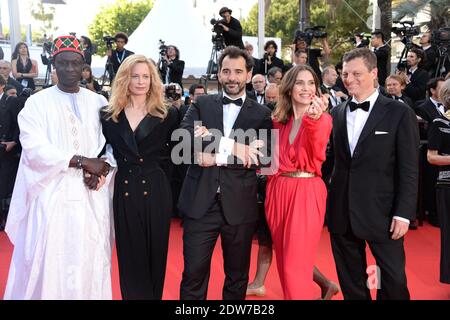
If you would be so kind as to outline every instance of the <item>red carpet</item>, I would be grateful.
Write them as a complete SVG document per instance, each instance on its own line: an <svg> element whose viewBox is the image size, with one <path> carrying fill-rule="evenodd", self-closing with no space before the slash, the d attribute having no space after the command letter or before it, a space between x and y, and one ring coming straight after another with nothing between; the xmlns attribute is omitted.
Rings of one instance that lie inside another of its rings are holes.
<svg viewBox="0 0 450 320"><path fill-rule="evenodd" d="M439 229L426 224L417 230L409 231L406 237L407 273L409 287L412 299L419 299L450 300L450 285L440 284L439 279L439 260L440 238ZM171 230L168 261L165 288L163 298L177 300L179 296L179 287L183 267L182 244L182 231L179 220L173 220ZM320 270L331 279L337 282L337 276L331 251L328 232L324 228L317 258L317 265ZM208 299L221 299L221 291L224 277L222 269L222 259L220 246L218 244L212 260ZM0 232L0 298L3 297L12 251L12 246L4 232ZM267 293L264 299L282 299L282 292L277 273L274 260L266 280L266 287ZM120 294L116 256L114 254L113 263L113 299L121 299ZM251 281L255 272L258 246L254 240L252 252ZM375 262L369 253L369 264ZM342 299L342 295L338 295L335 299ZM317 296L320 297L319 288L317 288ZM375 290L372 290L372 296L375 297ZM253 299L263 299L261 298L249 298Z"/></svg>

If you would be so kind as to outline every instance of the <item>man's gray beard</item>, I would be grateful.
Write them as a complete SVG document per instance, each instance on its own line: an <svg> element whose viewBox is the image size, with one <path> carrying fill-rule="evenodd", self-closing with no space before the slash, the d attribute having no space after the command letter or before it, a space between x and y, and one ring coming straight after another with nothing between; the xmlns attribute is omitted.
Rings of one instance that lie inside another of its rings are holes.
<svg viewBox="0 0 450 320"><path fill-rule="evenodd" d="M223 90L224 90L226 94L231 95L241 95L244 91L246 87L246 85L245 84L241 86L239 83L239 92L235 94L229 92L226 85L223 86Z"/></svg>

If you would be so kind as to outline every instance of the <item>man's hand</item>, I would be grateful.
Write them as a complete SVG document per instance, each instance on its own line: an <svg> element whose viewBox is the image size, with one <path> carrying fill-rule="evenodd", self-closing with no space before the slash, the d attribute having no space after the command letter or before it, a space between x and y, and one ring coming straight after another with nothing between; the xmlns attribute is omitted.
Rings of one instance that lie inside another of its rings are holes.
<svg viewBox="0 0 450 320"><path fill-rule="evenodd" d="M409 228L409 223L399 220L393 218L392 221L391 225L390 232L392 232L392 236L390 237L394 240L397 240L401 238L408 232Z"/></svg>
<svg viewBox="0 0 450 320"><path fill-rule="evenodd" d="M104 161L107 159L101 158L83 158L82 162L82 166L84 170L94 175L98 176L102 176L102 175L106 177L108 174L110 169L110 165L106 162Z"/></svg>
<svg viewBox="0 0 450 320"><path fill-rule="evenodd" d="M198 152L196 155L198 165L202 167L208 167L215 166L216 164L215 154L208 153Z"/></svg>
<svg viewBox="0 0 450 320"><path fill-rule="evenodd" d="M263 156L263 154L258 150L259 144L250 145L250 146L243 144L239 143L235 143L232 150L232 154L242 161L244 165L244 167L250 168L252 164L254 164L259 165L258 156ZM260 140L255 140L258 141Z"/></svg>
<svg viewBox="0 0 450 320"><path fill-rule="evenodd" d="M196 126L194 132L194 136L195 138L202 137L210 136L211 134L205 126Z"/></svg>
<svg viewBox="0 0 450 320"><path fill-rule="evenodd" d="M18 144L14 141L9 141L11 142L0 142L2 144L6 146L5 151L8 152L12 150L12 148L13 148Z"/></svg>
<svg viewBox="0 0 450 320"><path fill-rule="evenodd" d="M109 57L111 57L112 53L112 51L113 50L109 49L106 51L106 55Z"/></svg>
<svg viewBox="0 0 450 320"><path fill-rule="evenodd" d="M229 27L226 26L220 23L218 25L222 26L225 32L228 32L229 31Z"/></svg>

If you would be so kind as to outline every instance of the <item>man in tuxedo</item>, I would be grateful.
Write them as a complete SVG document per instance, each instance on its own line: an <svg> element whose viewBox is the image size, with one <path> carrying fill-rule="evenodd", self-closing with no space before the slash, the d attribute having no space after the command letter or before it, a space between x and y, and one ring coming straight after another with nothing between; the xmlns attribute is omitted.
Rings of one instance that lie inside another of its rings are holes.
<svg viewBox="0 0 450 320"><path fill-rule="evenodd" d="M282 70L282 69L278 67L273 67L268 71L267 75L267 79L269 83L275 83L280 86L283 75Z"/></svg>
<svg viewBox="0 0 450 320"><path fill-rule="evenodd" d="M346 53L343 58L343 79L351 99L332 110L333 124L332 143L329 151L334 157L334 169L332 174L328 198L327 219L334 258L341 287L345 299L371 299L368 285L375 281L368 279L365 249L367 242L375 258L378 268L379 289L377 293L378 299L409 299L405 269L405 254L403 244L403 237L408 230L409 222L415 218L416 210L418 180L418 154L419 138L416 117L412 109L401 103L383 96L372 86L377 76L377 64L376 55L367 48L358 48Z"/></svg>
<svg viewBox="0 0 450 320"><path fill-rule="evenodd" d="M247 52L252 58L254 67L253 66L252 73L252 79L257 74L259 74L258 65L259 67L259 59L253 57L253 53L254 49L252 44L247 42L245 44L245 49ZM246 89L247 91L251 91L253 88L252 83L250 82L248 83L247 84Z"/></svg>
<svg viewBox="0 0 450 320"><path fill-rule="evenodd" d="M386 78L386 91L387 95L386 96L393 99L401 102L406 104L412 108L414 107L414 106L411 99L402 93L406 86L406 78L402 75L391 75Z"/></svg>
<svg viewBox="0 0 450 320"><path fill-rule="evenodd" d="M385 45L384 40L384 34L380 31L376 31L372 33L371 43L374 52L377 58L378 80L379 84L384 87L385 85L385 80L388 75L387 67L387 63L389 58L389 48Z"/></svg>
<svg viewBox="0 0 450 320"><path fill-rule="evenodd" d="M434 119L443 117L445 111L440 98L439 93L445 82L444 78L440 77L430 79L427 84L428 99L427 99L415 109L417 115L426 121L426 130L423 130L423 139L428 141L428 132ZM434 226L439 227L438 215L436 205L436 191L435 186L439 171L439 167L431 164L426 160L422 162L423 181L423 191L422 196L424 209L427 213L427 219L430 224Z"/></svg>
<svg viewBox="0 0 450 320"><path fill-rule="evenodd" d="M231 45L238 47L241 49L245 49L242 38L242 27L239 21L235 18L231 16L232 10L226 7L222 7L219 12L219 15L224 19L218 24L224 28L223 35L226 47Z"/></svg>
<svg viewBox="0 0 450 320"><path fill-rule="evenodd" d="M0 60L0 76L4 78L6 82L7 85L11 85L15 87L18 95L20 95L22 91L24 88L21 83L16 80L10 76L11 72L11 63L8 61L4 60Z"/></svg>
<svg viewBox="0 0 450 320"><path fill-rule="evenodd" d="M124 48L128 41L128 35L122 32L117 32L114 37L114 41L116 45L116 49L114 50L108 49L107 51L107 55L110 59L110 61L112 65L113 73L112 77L114 78L120 66L125 59L129 56L134 54L135 53Z"/></svg>
<svg viewBox="0 0 450 320"><path fill-rule="evenodd" d="M264 76L260 74L256 74L252 79L252 84L253 90L252 90L248 92L248 96L249 98L254 100L260 104L264 104L265 90L266 84L266 80Z"/></svg>
<svg viewBox="0 0 450 320"><path fill-rule="evenodd" d="M194 150L196 162L189 167L182 189L179 201L179 208L184 218L183 226L184 230L183 239L184 267L180 291L180 299L206 300L211 259L218 236L220 235L223 253L225 278L223 290L223 299L245 299L248 280L252 237L255 231L258 215L256 170L259 163L265 163L266 158L257 158L264 154L259 149L262 142L259 138L260 130L268 133L269 141L272 124L269 109L246 97L245 84L251 78L252 58L244 51L231 45L224 50L218 61L219 69L218 78L223 88L223 93L199 97L196 103L191 106L181 124L180 128L188 130L192 139L192 145L202 146L202 150ZM240 134L245 133L245 144ZM270 145L265 143L268 151Z"/></svg>
<svg viewBox="0 0 450 320"><path fill-rule="evenodd" d="M321 90L322 94L327 94L329 97L329 108L330 110L338 105L344 101L349 97L339 89L341 88L336 86L336 82L338 75L333 65L331 65L324 68L322 72L322 77L323 83L321 86Z"/></svg>
<svg viewBox="0 0 450 320"><path fill-rule="evenodd" d="M428 73L420 67L421 63L424 59L424 55L423 50L416 48L411 48L407 55L407 64L409 69L407 71L407 78L406 80L407 84L405 90L405 94L410 97L413 101L415 103L421 100L425 99L426 89L426 85L429 79Z"/></svg>
<svg viewBox="0 0 450 320"><path fill-rule="evenodd" d="M163 61L160 65L161 67L160 72L161 78L164 84L176 83L180 85L181 88L183 88L182 81L183 71L184 73L185 62L182 60L180 60L180 53L178 47L172 45L167 46L166 56L163 57Z"/></svg>
<svg viewBox="0 0 450 320"><path fill-rule="evenodd" d="M266 86L265 93L265 99L264 104L272 111L274 110L279 99L279 85L278 85L274 83L270 83Z"/></svg>

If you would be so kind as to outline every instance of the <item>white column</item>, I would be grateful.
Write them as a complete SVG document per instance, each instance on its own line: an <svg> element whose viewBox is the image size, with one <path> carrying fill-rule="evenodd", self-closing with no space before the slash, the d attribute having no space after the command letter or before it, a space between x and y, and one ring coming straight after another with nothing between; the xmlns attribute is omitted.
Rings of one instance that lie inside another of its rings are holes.
<svg viewBox="0 0 450 320"><path fill-rule="evenodd" d="M265 9L264 0L258 0L258 58L262 58L264 54L265 33Z"/></svg>
<svg viewBox="0 0 450 320"><path fill-rule="evenodd" d="M12 53L17 43L21 41L20 23L19 12L19 7L18 0L8 0L9 19L10 21L10 35L11 51Z"/></svg>

